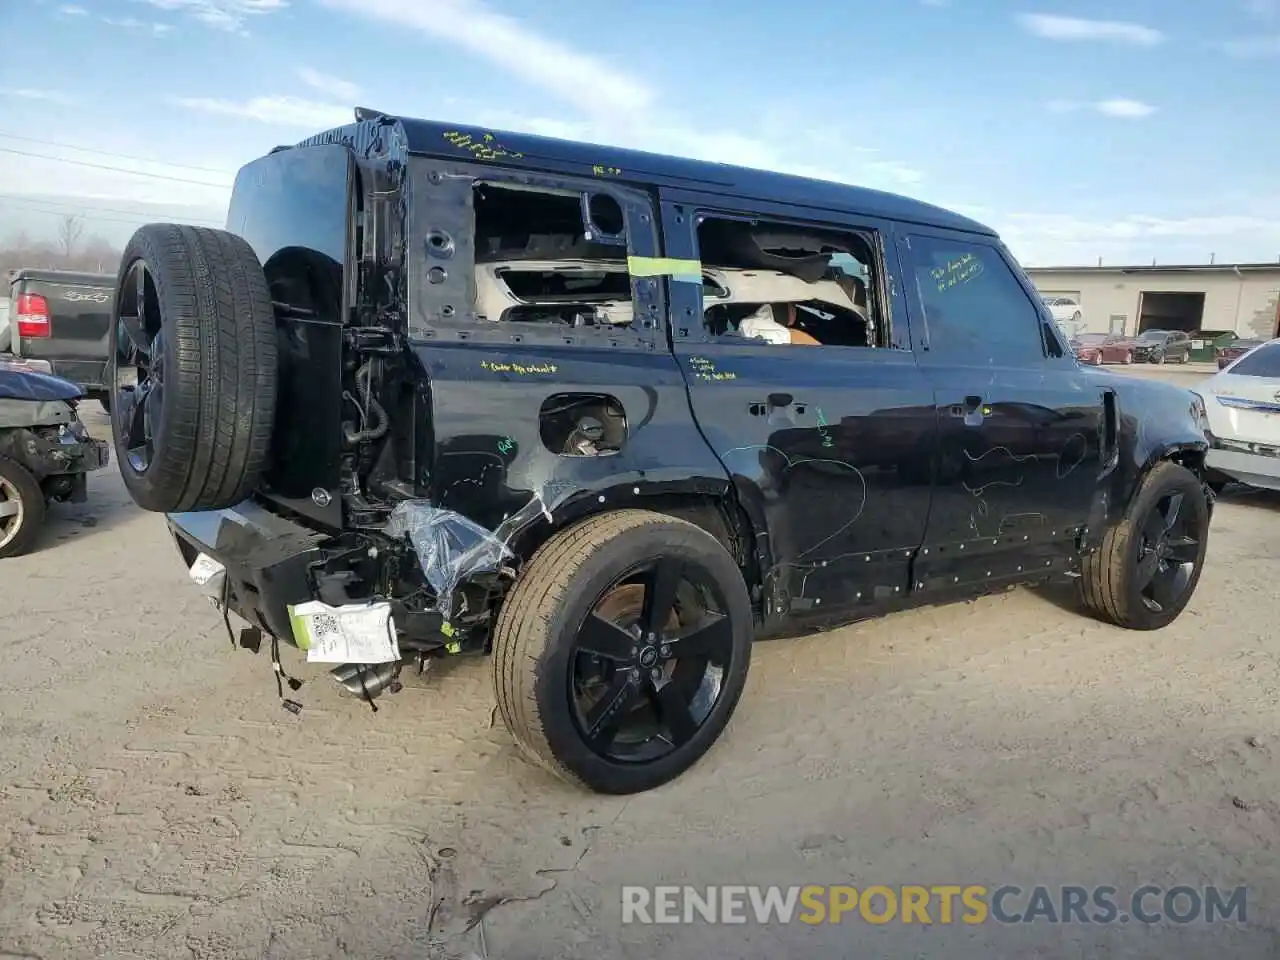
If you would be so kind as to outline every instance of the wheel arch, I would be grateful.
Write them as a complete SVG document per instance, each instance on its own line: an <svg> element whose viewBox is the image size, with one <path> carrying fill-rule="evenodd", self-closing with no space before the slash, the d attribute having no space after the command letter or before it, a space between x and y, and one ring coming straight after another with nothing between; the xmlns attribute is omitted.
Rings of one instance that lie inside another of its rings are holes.
<svg viewBox="0 0 1280 960"><path fill-rule="evenodd" d="M1173 463L1186 469L1198 478L1205 490L1210 512L1212 511L1215 498L1208 488L1208 476L1205 463L1208 449L1207 441L1173 441L1160 444L1152 448L1136 473L1134 483L1125 500L1125 509L1141 489L1152 472L1162 463Z"/></svg>
<svg viewBox="0 0 1280 960"><path fill-rule="evenodd" d="M741 497L733 485L721 480L700 484L681 485L674 489L661 484L625 483L575 494L552 510L550 523L545 519L519 529L506 543L522 566L557 533L602 514L622 509L641 509L690 522L707 532L722 545L739 566L758 616L763 601L764 573L772 567L772 554L763 514L750 508L749 500Z"/></svg>

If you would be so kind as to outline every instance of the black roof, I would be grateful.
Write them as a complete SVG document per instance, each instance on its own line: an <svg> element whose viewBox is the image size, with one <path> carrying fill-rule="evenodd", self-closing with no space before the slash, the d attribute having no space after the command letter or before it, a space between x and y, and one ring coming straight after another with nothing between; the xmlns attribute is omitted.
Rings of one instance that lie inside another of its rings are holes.
<svg viewBox="0 0 1280 960"><path fill-rule="evenodd" d="M422 119L385 116L362 108L357 115L359 119L378 118L367 122L395 125L409 153L498 161L508 165L558 169L570 173L632 180L735 197L763 197L818 210L839 211L997 236L994 229L943 208L882 191L780 173L607 146Z"/></svg>

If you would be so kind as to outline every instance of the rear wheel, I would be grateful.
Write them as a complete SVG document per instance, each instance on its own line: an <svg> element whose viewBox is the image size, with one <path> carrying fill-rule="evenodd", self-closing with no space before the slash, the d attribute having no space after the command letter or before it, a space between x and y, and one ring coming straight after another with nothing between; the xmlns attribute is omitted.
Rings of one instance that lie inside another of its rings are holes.
<svg viewBox="0 0 1280 960"><path fill-rule="evenodd" d="M21 464L6 458L0 458L0 558L19 556L30 550L44 520L46 505L44 494L33 475Z"/></svg>
<svg viewBox="0 0 1280 960"><path fill-rule="evenodd" d="M109 343L112 433L123 479L134 501L144 509L161 512L219 509L231 506L250 495L265 468L272 434L277 384L277 337L273 306L260 263L246 241L225 231L171 224L149 224L137 230L123 253Z"/></svg>
<svg viewBox="0 0 1280 960"><path fill-rule="evenodd" d="M1172 622L1182 612L1197 587L1207 549L1210 510L1200 479L1182 466L1166 461L1153 468L1132 501L1124 519L1104 535L1100 549L1084 558L1079 584L1084 603L1097 614L1118 625L1133 629L1158 629Z"/></svg>
<svg viewBox="0 0 1280 960"><path fill-rule="evenodd" d="M630 794L650 789L674 779L699 760L719 737L736 708L747 678L753 619L745 582L735 561L714 537L689 522L639 510L625 510L592 518L557 535L539 550L502 609L495 630L492 655L494 684L500 712L516 743L528 757L565 780L605 794Z"/></svg>

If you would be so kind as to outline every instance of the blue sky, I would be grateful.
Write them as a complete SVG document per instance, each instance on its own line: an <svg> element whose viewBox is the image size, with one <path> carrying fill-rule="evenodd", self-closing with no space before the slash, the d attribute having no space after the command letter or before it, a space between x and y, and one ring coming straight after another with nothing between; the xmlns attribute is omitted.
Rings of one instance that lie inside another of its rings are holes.
<svg viewBox="0 0 1280 960"><path fill-rule="evenodd" d="M905 193L965 212L997 227L1025 264L1181 262L1275 260L1280 250L1280 0L1222 0L1217 8L1184 0L1026 0L921 0L708 4L655 0L589 3L576 0L9 0L1 4L0 233L51 230L61 212L82 211L91 232L117 238L140 216L220 220L234 169L268 149L349 120L351 105L486 126L565 136L824 177Z"/></svg>

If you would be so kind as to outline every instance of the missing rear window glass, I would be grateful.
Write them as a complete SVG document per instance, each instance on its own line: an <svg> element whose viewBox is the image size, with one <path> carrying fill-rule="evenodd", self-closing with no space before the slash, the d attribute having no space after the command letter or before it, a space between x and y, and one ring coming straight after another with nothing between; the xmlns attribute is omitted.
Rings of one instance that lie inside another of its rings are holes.
<svg viewBox="0 0 1280 960"><path fill-rule="evenodd" d="M828 346L874 347L887 345L887 327L877 306L873 276L874 255L868 236L791 225L708 219L699 224L698 239L704 274L703 303L705 328L714 336L757 338L771 343Z"/></svg>
<svg viewBox="0 0 1280 960"><path fill-rule="evenodd" d="M577 191L560 192L481 183L475 187L476 256L476 319L499 323L530 323L548 327L607 331L628 330L634 326L633 293L627 266L625 245L596 239L602 231L625 238L625 224L620 205L608 195L596 193L587 198Z"/></svg>

